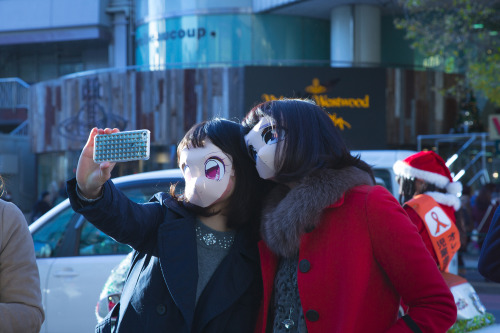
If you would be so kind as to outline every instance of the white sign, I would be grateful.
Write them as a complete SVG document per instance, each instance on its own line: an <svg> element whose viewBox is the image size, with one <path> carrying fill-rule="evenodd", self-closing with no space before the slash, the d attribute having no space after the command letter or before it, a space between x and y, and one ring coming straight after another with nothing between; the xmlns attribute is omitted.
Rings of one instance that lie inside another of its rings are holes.
<svg viewBox="0 0 500 333"><path fill-rule="evenodd" d="M500 114L496 115L491 115L489 116L488 127L488 131L490 140L500 140Z"/></svg>
<svg viewBox="0 0 500 333"><path fill-rule="evenodd" d="M451 220L448 217L444 211L439 207L435 205L425 216L425 221L427 225L432 236L437 237L439 236L451 228L452 224Z"/></svg>

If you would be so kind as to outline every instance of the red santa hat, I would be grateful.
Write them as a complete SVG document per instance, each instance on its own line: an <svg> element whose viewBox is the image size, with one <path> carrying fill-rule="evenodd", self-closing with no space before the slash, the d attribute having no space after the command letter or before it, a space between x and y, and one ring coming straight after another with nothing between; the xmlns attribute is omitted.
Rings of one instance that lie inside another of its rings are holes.
<svg viewBox="0 0 500 333"><path fill-rule="evenodd" d="M419 178L442 189L445 189L447 193L456 195L462 191L462 184L459 182L454 182L450 172L443 159L439 155L432 151L423 151L412 155L403 160L399 160L394 164L393 169L396 175L408 178Z"/></svg>

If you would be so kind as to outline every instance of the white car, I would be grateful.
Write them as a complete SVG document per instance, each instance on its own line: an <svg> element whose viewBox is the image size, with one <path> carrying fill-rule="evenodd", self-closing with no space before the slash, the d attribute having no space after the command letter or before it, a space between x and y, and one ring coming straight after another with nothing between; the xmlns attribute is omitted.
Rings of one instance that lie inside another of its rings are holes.
<svg viewBox="0 0 500 333"><path fill-rule="evenodd" d="M404 159L418 152L417 151L407 150L361 150L359 151L351 151L351 155L360 155L360 158L371 166L378 185L379 184L385 186L397 199L399 196L399 186L396 181L395 175L393 170L393 166L396 161Z"/></svg>
<svg viewBox="0 0 500 333"><path fill-rule="evenodd" d="M42 293L42 300L45 313L45 321L40 332L47 333L86 333L94 331L96 323L95 312L96 300L111 271L131 250L129 246L118 243L97 229L79 214L75 213L66 199L29 226L34 242L40 276ZM180 169L173 169L136 174L113 179L114 183L131 199L137 202L147 202L153 194L162 191L168 192L171 183L184 183Z"/></svg>

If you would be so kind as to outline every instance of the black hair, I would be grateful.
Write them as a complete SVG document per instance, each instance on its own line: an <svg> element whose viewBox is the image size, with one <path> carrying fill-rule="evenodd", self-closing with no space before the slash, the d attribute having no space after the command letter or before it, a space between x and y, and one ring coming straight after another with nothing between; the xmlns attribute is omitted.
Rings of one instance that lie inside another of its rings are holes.
<svg viewBox="0 0 500 333"><path fill-rule="evenodd" d="M274 119L274 124L279 132L285 134L285 139L277 146L275 164L276 173L275 180L280 183L293 182L321 169L340 169L351 166L356 167L368 173L373 177L372 168L357 156L352 156L338 130L326 112L311 100L297 99L281 99L262 103L254 107L247 115L243 121L244 127L251 128L259 122L261 118L270 117Z"/></svg>
<svg viewBox="0 0 500 333"><path fill-rule="evenodd" d="M244 141L245 129L238 123L226 119L215 118L215 119L204 121L193 126L185 135L177 147L177 156L180 157L180 151L187 147L191 148L204 147L205 139L209 140L218 147L231 158L233 167L235 174L235 186L227 207L228 227L237 229L249 223L254 223L257 231L262 197L261 193L267 188L265 182L259 177L251 159L246 152L246 147ZM207 209L188 204L184 202L184 204L199 215L210 216L219 212L209 212ZM179 201L183 201L183 195L179 196L175 195L175 187L171 187L170 194L175 197Z"/></svg>
<svg viewBox="0 0 500 333"><path fill-rule="evenodd" d="M491 203L492 197L493 192L495 192L495 185L492 183L487 183L483 185L482 185L475 200L475 204L478 209L484 211L482 210L486 210Z"/></svg>
<svg viewBox="0 0 500 333"><path fill-rule="evenodd" d="M412 199L416 194L422 194L416 192L415 178L401 176L397 176L397 181L399 185L399 201L401 205ZM421 188L421 193L428 192L437 192L446 193L446 190L438 187L435 185L424 181L424 182Z"/></svg>
<svg viewBox="0 0 500 333"><path fill-rule="evenodd" d="M413 198L414 195L416 190L415 187L415 182L414 178L410 178L398 176L397 181L399 185L399 201L401 205L402 205L408 201Z"/></svg>

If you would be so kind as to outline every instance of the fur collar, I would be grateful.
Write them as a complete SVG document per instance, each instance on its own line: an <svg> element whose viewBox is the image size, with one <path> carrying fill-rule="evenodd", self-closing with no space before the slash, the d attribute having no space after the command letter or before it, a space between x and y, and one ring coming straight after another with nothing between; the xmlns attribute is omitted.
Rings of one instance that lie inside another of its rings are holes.
<svg viewBox="0 0 500 333"><path fill-rule="evenodd" d="M434 200L440 204L453 207L455 211L458 211L461 205L461 203L460 198L455 195L456 194L452 194L437 192L425 192L424 194L428 195L434 199Z"/></svg>
<svg viewBox="0 0 500 333"><path fill-rule="evenodd" d="M262 214L261 234L267 245L275 254L286 257L292 257L297 255L302 234L315 228L320 221L322 211L342 198L345 192L354 187L361 185L373 185L374 183L370 175L354 166L339 170L327 169L305 177L299 181L297 185L291 189L284 185L279 185L274 188L269 195Z"/></svg>

